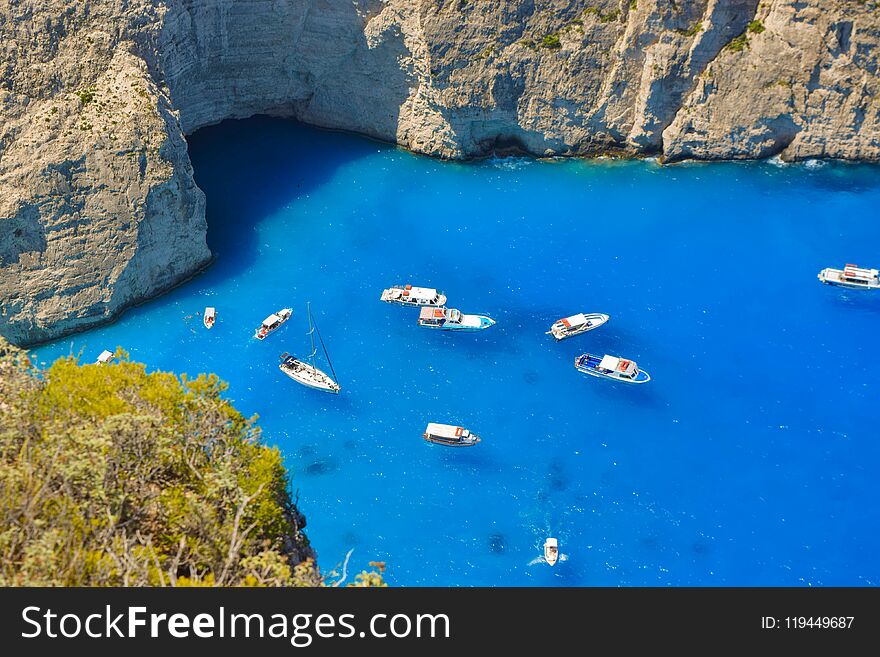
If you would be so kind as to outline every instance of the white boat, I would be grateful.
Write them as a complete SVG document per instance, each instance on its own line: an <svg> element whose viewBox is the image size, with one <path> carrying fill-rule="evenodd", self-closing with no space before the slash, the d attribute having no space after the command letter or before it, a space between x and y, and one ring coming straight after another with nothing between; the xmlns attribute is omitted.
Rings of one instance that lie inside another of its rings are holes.
<svg viewBox="0 0 880 657"><path fill-rule="evenodd" d="M880 289L880 270L861 268L853 264L846 264L843 270L828 268L822 270L818 275L818 279L822 282L829 285L844 287L850 289Z"/></svg>
<svg viewBox="0 0 880 657"><path fill-rule="evenodd" d="M648 373L638 368L635 361L607 355L601 357L586 353L577 357L574 363L577 370L593 376L629 383L641 384L649 381L650 377Z"/></svg>
<svg viewBox="0 0 880 657"><path fill-rule="evenodd" d="M99 355L96 361L96 364L105 364L109 362L114 358L114 354L108 350L103 350Z"/></svg>
<svg viewBox="0 0 880 657"><path fill-rule="evenodd" d="M282 354L279 367L283 373L298 383L317 390L338 394L341 388L337 380L324 343L312 318L309 304L308 308L309 330L311 345L311 352L307 361L301 360L287 353ZM315 364L316 348L314 337L317 334L332 374L332 376L317 368Z"/></svg>
<svg viewBox="0 0 880 657"><path fill-rule="evenodd" d="M283 308L267 317L256 331L254 337L258 339L262 340L282 326L292 315L292 309L288 308Z"/></svg>
<svg viewBox="0 0 880 657"><path fill-rule="evenodd" d="M609 318L608 314L596 313L579 313L556 321L546 333L553 336L558 341L570 337L595 329L607 322Z"/></svg>
<svg viewBox="0 0 880 657"><path fill-rule="evenodd" d="M211 329L216 321L216 311L214 307L206 307L203 317L203 323L206 329Z"/></svg>
<svg viewBox="0 0 880 657"><path fill-rule="evenodd" d="M459 426L429 422L422 437L427 441L437 444L456 447L469 446L473 446L481 440L478 436L472 434L469 430Z"/></svg>
<svg viewBox="0 0 880 657"><path fill-rule="evenodd" d="M419 326L432 329L441 330L475 331L489 328L497 322L488 316L464 314L460 310L441 307L422 307L418 321Z"/></svg>
<svg viewBox="0 0 880 657"><path fill-rule="evenodd" d="M544 556L547 563L551 566L555 565L558 559L558 542L556 538L548 537L544 544Z"/></svg>
<svg viewBox="0 0 880 657"><path fill-rule="evenodd" d="M414 287L410 285L396 286L383 290L380 300L389 303L395 303L407 306L441 306L445 305L447 298L443 292L433 288Z"/></svg>

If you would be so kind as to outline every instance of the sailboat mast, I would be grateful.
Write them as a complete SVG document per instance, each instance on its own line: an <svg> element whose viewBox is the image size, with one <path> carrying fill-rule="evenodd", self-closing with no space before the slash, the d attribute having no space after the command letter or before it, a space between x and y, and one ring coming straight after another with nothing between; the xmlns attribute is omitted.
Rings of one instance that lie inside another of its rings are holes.
<svg viewBox="0 0 880 657"><path fill-rule="evenodd" d="M311 343L311 348L310 359L312 367L315 368L315 361L316 349L314 339L314 327L311 316L310 307L310 302L308 302L307 307L308 316L309 324L309 335Z"/></svg>

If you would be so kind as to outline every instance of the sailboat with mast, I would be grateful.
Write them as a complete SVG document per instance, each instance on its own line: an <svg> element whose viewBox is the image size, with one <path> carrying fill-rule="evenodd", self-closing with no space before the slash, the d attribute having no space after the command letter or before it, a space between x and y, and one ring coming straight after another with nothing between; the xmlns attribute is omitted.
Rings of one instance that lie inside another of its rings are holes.
<svg viewBox="0 0 880 657"><path fill-rule="evenodd" d="M282 372L295 381L310 388L332 393L338 394L341 389L323 340L311 315L309 302L308 307L309 334L311 345L311 351L307 362L296 358L286 352L281 355L281 362L279 366ZM315 364L315 357L317 353L315 341L315 335L317 335L331 372L332 376L317 368Z"/></svg>

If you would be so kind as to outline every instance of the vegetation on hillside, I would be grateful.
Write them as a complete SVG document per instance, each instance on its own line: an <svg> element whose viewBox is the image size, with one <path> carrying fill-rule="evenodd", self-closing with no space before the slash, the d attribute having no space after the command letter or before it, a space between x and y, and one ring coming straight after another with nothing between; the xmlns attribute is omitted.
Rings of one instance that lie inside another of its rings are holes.
<svg viewBox="0 0 880 657"><path fill-rule="evenodd" d="M131 362L122 351L113 365L79 364L75 358L60 359L45 370L36 369L25 353L0 339L0 585L117 586L173 585L316 586L331 584L320 575L303 530L304 520L291 499L288 477L279 450L262 445L255 419L246 419L221 395L227 387L213 374L192 379L163 372L148 373L144 365ZM379 573L362 573L354 579L356 585L384 585Z"/></svg>

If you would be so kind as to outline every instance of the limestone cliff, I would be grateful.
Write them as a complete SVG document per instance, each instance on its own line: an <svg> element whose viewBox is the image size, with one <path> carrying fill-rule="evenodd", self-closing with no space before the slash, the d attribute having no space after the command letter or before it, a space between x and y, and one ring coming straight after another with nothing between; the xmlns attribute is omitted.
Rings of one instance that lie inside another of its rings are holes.
<svg viewBox="0 0 880 657"><path fill-rule="evenodd" d="M199 270L209 261L203 196L193 181L184 135L213 122L261 113L292 117L315 125L356 131L438 157L465 158L514 149L539 155L660 154L664 160L766 157L880 159L880 106L877 101L880 6L876 0L285 0L0 0L0 333L21 344L40 341L107 320L131 304L161 292Z"/></svg>

